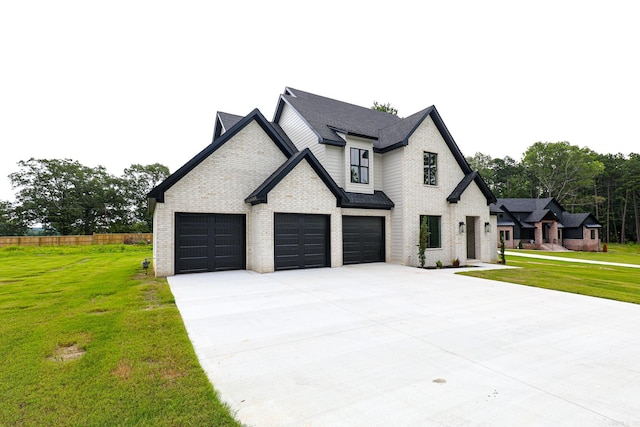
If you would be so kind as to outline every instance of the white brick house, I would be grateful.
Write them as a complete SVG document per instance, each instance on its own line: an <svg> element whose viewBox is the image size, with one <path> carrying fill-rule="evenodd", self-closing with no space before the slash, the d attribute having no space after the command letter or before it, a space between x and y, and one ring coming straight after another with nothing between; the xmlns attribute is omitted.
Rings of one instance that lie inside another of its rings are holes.
<svg viewBox="0 0 640 427"><path fill-rule="evenodd" d="M495 241L496 217L491 215L489 205L496 200L480 176L471 169L433 106L404 118L286 87L279 100L273 122L269 122L257 109L245 117L217 113L213 142L148 194L154 217L154 268L158 277L190 272L247 269L262 272L293 268L332 267L361 262L389 262L418 266L417 247L421 217L427 216L431 234L426 256L427 266L440 261L446 266L457 258L463 265L469 260L492 261L496 259Z"/></svg>

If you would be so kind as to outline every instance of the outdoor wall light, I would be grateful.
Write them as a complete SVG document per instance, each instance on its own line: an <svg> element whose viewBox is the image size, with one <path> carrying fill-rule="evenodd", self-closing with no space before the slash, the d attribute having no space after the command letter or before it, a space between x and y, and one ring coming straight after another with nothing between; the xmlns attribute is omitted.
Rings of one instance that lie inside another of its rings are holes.
<svg viewBox="0 0 640 427"><path fill-rule="evenodd" d="M142 266L145 271L145 276L147 273L148 269L150 265L150 262L146 257L142 263Z"/></svg>
<svg viewBox="0 0 640 427"><path fill-rule="evenodd" d="M460 223L459 221L459 231L461 234L465 233L465 223L461 221Z"/></svg>
<svg viewBox="0 0 640 427"><path fill-rule="evenodd" d="M485 230L486 233L490 233L491 231L491 226L490 222L485 222L484 226Z"/></svg>

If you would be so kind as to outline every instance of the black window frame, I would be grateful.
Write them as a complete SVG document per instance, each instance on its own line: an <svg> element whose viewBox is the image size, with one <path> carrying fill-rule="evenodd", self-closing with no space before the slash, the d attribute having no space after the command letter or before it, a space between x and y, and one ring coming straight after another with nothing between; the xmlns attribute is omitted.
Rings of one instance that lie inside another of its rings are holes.
<svg viewBox="0 0 640 427"><path fill-rule="evenodd" d="M419 227L422 223L423 218L427 217L427 224L429 228L429 235L427 241L427 249L442 249L442 216L438 215L420 215L419 222Z"/></svg>
<svg viewBox="0 0 640 427"><path fill-rule="evenodd" d="M438 186L437 169L438 171L437 153L423 151L423 170L424 168L423 182L425 185Z"/></svg>
<svg viewBox="0 0 640 427"><path fill-rule="evenodd" d="M371 158L368 149L363 149L355 147L350 147L350 182L357 184L370 184L370 166ZM363 180L363 174L366 170L366 178ZM355 164L354 161L354 152L356 153L355 160Z"/></svg>

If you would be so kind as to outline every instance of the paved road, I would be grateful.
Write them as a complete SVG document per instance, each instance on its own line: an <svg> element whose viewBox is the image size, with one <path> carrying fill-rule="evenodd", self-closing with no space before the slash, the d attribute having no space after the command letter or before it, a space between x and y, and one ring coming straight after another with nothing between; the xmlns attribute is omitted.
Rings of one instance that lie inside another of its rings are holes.
<svg viewBox="0 0 640 427"><path fill-rule="evenodd" d="M580 259L564 257L553 256L540 254L535 254L525 253L513 251L505 251L505 255L517 256L522 257L543 259L559 261L593 264L614 266L634 268L640 268L640 265L636 264L619 263L611 262Z"/></svg>

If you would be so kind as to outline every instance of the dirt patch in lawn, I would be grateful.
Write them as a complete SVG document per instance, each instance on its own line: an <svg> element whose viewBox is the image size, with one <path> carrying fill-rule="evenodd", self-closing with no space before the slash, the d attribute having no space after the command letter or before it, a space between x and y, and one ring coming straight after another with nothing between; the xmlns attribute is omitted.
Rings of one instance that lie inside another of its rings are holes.
<svg viewBox="0 0 640 427"><path fill-rule="evenodd" d="M48 357L47 359L52 361L59 362L64 362L81 358L86 352L86 350L80 348L75 344L68 345L62 345L56 348L53 355Z"/></svg>

